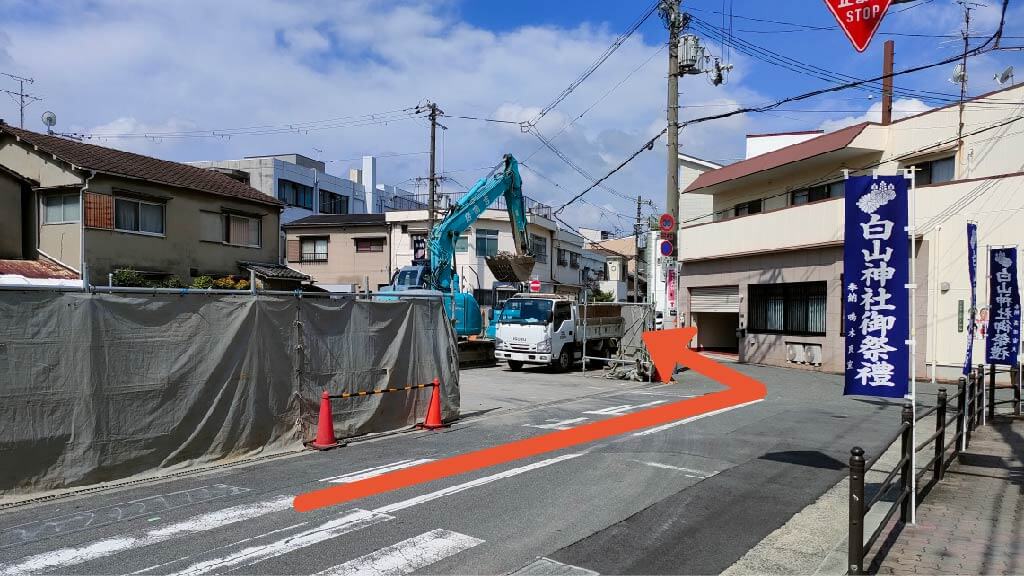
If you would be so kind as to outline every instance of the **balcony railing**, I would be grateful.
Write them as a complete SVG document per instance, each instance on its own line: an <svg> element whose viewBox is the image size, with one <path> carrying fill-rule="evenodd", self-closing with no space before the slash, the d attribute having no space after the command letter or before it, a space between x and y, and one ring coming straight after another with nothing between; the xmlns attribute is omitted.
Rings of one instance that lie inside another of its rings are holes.
<svg viewBox="0 0 1024 576"><path fill-rule="evenodd" d="M553 207L535 200L529 197L524 197L524 202L527 214L531 214L545 218L549 220L553 219ZM456 192L452 193L435 193L435 205L438 210L446 211L455 203L465 197L466 192ZM424 193L402 196L413 207L403 208L390 208L394 210L406 210L427 209L429 201L429 195ZM488 209L507 210L507 204L504 198L498 198Z"/></svg>

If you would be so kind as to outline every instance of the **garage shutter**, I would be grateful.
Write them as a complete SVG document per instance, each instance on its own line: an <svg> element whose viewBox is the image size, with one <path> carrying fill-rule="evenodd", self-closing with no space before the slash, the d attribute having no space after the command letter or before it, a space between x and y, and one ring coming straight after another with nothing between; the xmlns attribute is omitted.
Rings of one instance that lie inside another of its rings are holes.
<svg viewBox="0 0 1024 576"><path fill-rule="evenodd" d="M738 286L723 286L719 287L698 287L690 288L690 313L709 312L726 312L739 313L739 305Z"/></svg>

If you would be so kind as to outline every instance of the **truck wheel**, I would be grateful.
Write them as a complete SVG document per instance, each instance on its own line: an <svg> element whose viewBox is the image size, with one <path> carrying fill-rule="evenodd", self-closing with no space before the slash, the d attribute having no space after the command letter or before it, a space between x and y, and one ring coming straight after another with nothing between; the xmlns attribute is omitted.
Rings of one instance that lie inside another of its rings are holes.
<svg viewBox="0 0 1024 576"><path fill-rule="evenodd" d="M556 361L555 366L559 372L565 372L571 369L573 361L571 348L565 345L562 349Z"/></svg>
<svg viewBox="0 0 1024 576"><path fill-rule="evenodd" d="M523 362L519 361L511 360L507 361L508 366L511 371L520 371L523 366Z"/></svg>

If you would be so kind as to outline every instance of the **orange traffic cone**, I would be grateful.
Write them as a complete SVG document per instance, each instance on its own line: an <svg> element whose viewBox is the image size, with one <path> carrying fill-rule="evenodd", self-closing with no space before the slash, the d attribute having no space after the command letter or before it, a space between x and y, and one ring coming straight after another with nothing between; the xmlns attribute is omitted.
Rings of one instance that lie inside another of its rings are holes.
<svg viewBox="0 0 1024 576"><path fill-rule="evenodd" d="M430 401L428 405L425 421L419 426L426 429L434 429L443 427L440 402L440 387L439 378L433 379L433 387Z"/></svg>
<svg viewBox="0 0 1024 576"><path fill-rule="evenodd" d="M340 444L335 437L330 399L328 392L324 389L321 399L318 423L317 437L311 445L314 448L318 450L325 450L336 447Z"/></svg>

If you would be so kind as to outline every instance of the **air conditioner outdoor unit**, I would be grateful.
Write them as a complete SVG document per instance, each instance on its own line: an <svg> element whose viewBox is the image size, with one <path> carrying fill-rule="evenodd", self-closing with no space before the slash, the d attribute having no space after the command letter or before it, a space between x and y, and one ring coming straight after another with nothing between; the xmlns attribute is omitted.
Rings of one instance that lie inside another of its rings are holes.
<svg viewBox="0 0 1024 576"><path fill-rule="evenodd" d="M809 344L804 346L804 358L807 363L816 366L820 366L822 362L821 346L817 344Z"/></svg>
<svg viewBox="0 0 1024 576"><path fill-rule="evenodd" d="M787 361L793 363L805 363L805 349L803 345L799 344L793 344L787 343Z"/></svg>

